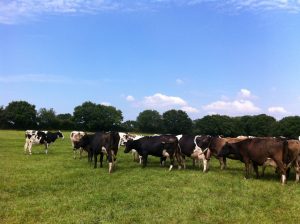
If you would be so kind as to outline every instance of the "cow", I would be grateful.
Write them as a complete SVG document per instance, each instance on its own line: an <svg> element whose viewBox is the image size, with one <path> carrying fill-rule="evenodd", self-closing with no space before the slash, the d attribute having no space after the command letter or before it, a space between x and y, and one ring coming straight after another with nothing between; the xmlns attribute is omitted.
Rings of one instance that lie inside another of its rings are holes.
<svg viewBox="0 0 300 224"><path fill-rule="evenodd" d="M212 137L208 135L202 135L204 136L198 135L178 135L176 136L179 142L178 146L179 150L179 155L180 159L178 158L177 160L183 160L183 164L184 170L186 167L185 158L186 156L191 158L194 160L198 161L202 160L203 162L203 172L207 171L209 167L208 166L207 153L210 142Z"/></svg>
<svg viewBox="0 0 300 224"><path fill-rule="evenodd" d="M76 159L76 155L78 150L74 147L75 142L78 142L85 134L86 136L86 132L80 131L72 131L70 134L70 138L73 149L74 154L73 158L74 156L74 159ZM82 148L78 149L80 150L80 158L82 158L82 153L83 149Z"/></svg>
<svg viewBox="0 0 300 224"><path fill-rule="evenodd" d="M273 138L250 138L239 142L234 143L230 143L226 142L226 143L223 147L218 154L218 157L227 157L232 154L242 162L245 164L245 178L249 178L250 169L251 163L253 167L257 178L259 177L258 172L258 167L264 164L269 158L273 160L277 164L278 170L281 175L281 183L284 184L286 183L286 164L288 153L288 144L286 140L279 139Z"/></svg>
<svg viewBox="0 0 300 224"><path fill-rule="evenodd" d="M300 141L298 140L287 140L288 148L287 168L287 177L289 174L290 168L293 167L294 167L296 175L295 181L298 182L299 182L300 174ZM273 160L270 158L268 158L266 162L263 164L262 169L262 176L264 176L264 174L266 166L271 166L276 168L277 170L277 165L274 160Z"/></svg>
<svg viewBox="0 0 300 224"><path fill-rule="evenodd" d="M26 154L28 149L30 155L32 154L31 149L33 144L44 144L45 146L45 153L47 154L48 152L49 144L53 142L58 138L64 138L63 134L60 131L52 133L53 132L45 131L36 131L38 132L34 132L34 134L30 135L31 134L27 134L25 141L24 150Z"/></svg>
<svg viewBox="0 0 300 224"><path fill-rule="evenodd" d="M159 136L146 136L136 140L128 140L126 144L125 143L125 148L124 153L127 153L134 149L138 152L138 154L142 156L142 163L143 161L142 167L146 167L147 165L147 161L148 155L157 156L155 157L160 157L161 165L165 158L169 158L170 160L170 164L169 171L171 171L174 165L174 156L178 149L178 139L173 135L161 135Z"/></svg>
<svg viewBox="0 0 300 224"><path fill-rule="evenodd" d="M241 141L246 139L249 137L245 137L245 138L240 136L236 138L224 138L217 136L216 137L212 137L207 154L207 159L210 160L212 155L216 157L219 161L221 170L226 169L227 166L226 161L226 157L217 157L218 154L222 148L226 143L226 142L231 143L233 143ZM229 155L229 157L227 158L233 159L237 159L239 158L235 158L234 155Z"/></svg>
<svg viewBox="0 0 300 224"><path fill-rule="evenodd" d="M75 143L74 147L77 148L83 147L87 152L88 150L88 159L91 163L92 157L94 157L94 168L97 168L97 158L100 153L100 167L103 167L103 158L105 153L109 162L109 173L112 173L115 164L114 164L120 143L120 137L118 132L98 132L94 134L88 134L82 137L79 141Z"/></svg>

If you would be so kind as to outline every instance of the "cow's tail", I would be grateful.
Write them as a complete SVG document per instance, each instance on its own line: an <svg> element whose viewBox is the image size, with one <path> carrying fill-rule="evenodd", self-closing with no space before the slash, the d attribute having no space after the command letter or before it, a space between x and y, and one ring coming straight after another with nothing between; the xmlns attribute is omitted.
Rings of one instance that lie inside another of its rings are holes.
<svg viewBox="0 0 300 224"><path fill-rule="evenodd" d="M288 141L286 140L284 140L283 143L283 163L285 164L285 168L288 169L291 165L294 162L289 160L291 160L289 153Z"/></svg>

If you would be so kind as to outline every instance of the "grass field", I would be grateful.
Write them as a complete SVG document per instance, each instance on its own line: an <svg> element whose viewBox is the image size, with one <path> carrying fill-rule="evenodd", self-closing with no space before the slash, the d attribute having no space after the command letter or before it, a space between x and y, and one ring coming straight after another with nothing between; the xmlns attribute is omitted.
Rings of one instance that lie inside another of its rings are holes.
<svg viewBox="0 0 300 224"><path fill-rule="evenodd" d="M113 174L108 175L108 164L104 162L104 168L93 169L88 163L86 157L74 160L68 132L63 132L66 138L57 140L50 148L48 155L45 155L43 146L34 146L32 156L24 155L23 147L24 143L24 132L18 131L0 131L0 223L7 223L299 223L300 215L300 185L294 182L294 172L285 187L281 185L273 169L267 168L266 178L243 180L244 165L237 161L228 161L228 170L220 171L216 159L212 159L209 173L203 173L197 168L192 168L191 160L187 170L175 170L168 172L168 167L159 167L159 158L149 157L149 166L143 169L136 163L132 161L131 154L123 154L123 147L119 150L117 167Z"/></svg>

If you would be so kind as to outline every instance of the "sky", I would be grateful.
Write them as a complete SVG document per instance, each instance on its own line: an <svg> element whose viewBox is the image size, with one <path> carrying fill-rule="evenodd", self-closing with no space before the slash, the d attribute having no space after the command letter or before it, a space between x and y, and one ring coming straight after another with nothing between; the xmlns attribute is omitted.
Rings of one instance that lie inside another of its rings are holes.
<svg viewBox="0 0 300 224"><path fill-rule="evenodd" d="M135 120L139 113L147 109L157 110L161 113L171 109L184 109L192 119L201 118L206 115L217 114L233 116L267 114L278 119L288 116L300 115L300 0L136 0L0 0L0 106L7 106L11 101L24 100L35 105L37 110L41 108L53 109L58 113L73 113L75 107L86 101L113 106L123 112L124 120Z"/></svg>

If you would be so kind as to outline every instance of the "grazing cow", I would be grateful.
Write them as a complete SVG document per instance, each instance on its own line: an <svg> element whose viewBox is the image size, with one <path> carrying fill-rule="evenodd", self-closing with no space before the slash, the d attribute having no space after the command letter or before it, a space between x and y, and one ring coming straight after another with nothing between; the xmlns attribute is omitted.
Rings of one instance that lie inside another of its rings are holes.
<svg viewBox="0 0 300 224"><path fill-rule="evenodd" d="M86 133L82 131L72 131L70 134L70 138L73 149L74 155L74 159L76 159L76 155L78 150L74 147L75 142L78 142L85 134L86 136ZM78 149L80 150L80 158L82 157L82 153L83 149L82 148Z"/></svg>
<svg viewBox="0 0 300 224"><path fill-rule="evenodd" d="M63 134L59 131L54 133L47 131L37 131L36 133L32 134L33 135L28 134L25 140L25 144L24 147L25 153L26 153L28 149L30 155L32 154L31 149L33 144L44 144L45 146L45 151L46 155L48 152L48 148L50 143L55 142L56 139L59 138L64 138Z"/></svg>
<svg viewBox="0 0 300 224"><path fill-rule="evenodd" d="M235 143L226 143L221 150L218 155L220 157L228 157L228 155L232 154L241 161L245 164L245 178L249 178L250 166L252 164L257 178L258 176L258 166L264 164L269 158L273 160L276 164L281 175L281 180L282 184L286 184L286 162L288 154L288 145L286 140L277 139L271 138L256 138L250 139L251 138Z"/></svg>
<svg viewBox="0 0 300 224"><path fill-rule="evenodd" d="M244 138L240 137L241 138L223 138L216 136L218 137L212 137L211 141L207 155L209 161L212 155L216 157L219 161L221 170L225 169L227 165L226 162L226 157L217 157L218 154L222 148L226 143L226 142L231 143L235 143L246 139L249 137ZM240 158L236 158L232 155L228 155L230 156L227 158L234 159L238 159Z"/></svg>
<svg viewBox="0 0 300 224"><path fill-rule="evenodd" d="M98 167L97 166L97 157L100 153L100 167L103 167L103 158L104 154L106 154L109 162L109 174L110 172L111 174L114 167L115 156L116 157L120 143L120 137L118 133L119 132L98 132L94 134L88 134L82 137L79 141L75 143L74 147L77 148L83 147L89 154L88 158L90 162L93 156L94 158L94 168Z"/></svg>
<svg viewBox="0 0 300 224"><path fill-rule="evenodd" d="M183 163L184 169L186 168L185 157L186 156L191 158L194 160L198 161L202 160L203 162L203 172L205 172L209 169L208 164L207 153L210 142L212 137L207 135L199 136L201 135L195 135L197 136L191 135L180 135L176 136L179 141L179 156L183 159Z"/></svg>
<svg viewBox="0 0 300 224"><path fill-rule="evenodd" d="M126 146L124 152L127 153L134 149L138 152L138 154L142 156L143 166L144 168L147 164L147 161L148 155L157 156L155 157L160 157L161 163L166 159L164 158L170 158L170 166L169 171L171 171L174 165L174 156L178 149L178 140L175 136L171 135L162 135L160 136L148 136L135 140L128 140L125 146Z"/></svg>

